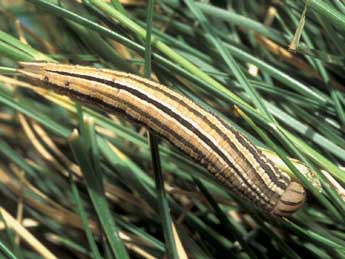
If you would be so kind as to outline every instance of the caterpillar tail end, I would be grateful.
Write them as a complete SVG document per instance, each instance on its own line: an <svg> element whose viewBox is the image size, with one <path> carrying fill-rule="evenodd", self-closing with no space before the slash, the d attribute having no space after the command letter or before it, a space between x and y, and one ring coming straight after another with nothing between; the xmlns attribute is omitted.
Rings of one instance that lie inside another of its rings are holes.
<svg viewBox="0 0 345 259"><path fill-rule="evenodd" d="M295 212L303 205L306 198L306 193L304 188L300 183L293 181L288 185L288 187L287 188L278 201L276 205L272 211L272 214L279 217L288 216L294 213Z"/></svg>

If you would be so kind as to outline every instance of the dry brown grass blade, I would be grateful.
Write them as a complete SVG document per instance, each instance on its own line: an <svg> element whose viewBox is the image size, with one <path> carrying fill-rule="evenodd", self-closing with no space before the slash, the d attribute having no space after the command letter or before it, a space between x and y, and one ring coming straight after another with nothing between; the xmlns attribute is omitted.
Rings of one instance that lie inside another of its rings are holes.
<svg viewBox="0 0 345 259"><path fill-rule="evenodd" d="M26 181L22 182L24 187L29 189L33 192L40 196L48 205L46 205L31 197L25 197L25 204L33 208L59 223L82 231L84 230L80 217L76 214L58 204L42 193ZM145 252L140 246L150 246L152 245L134 235L131 235L121 230L120 237L126 242L126 246L133 251L139 255L144 255L148 258L155 258ZM5 172L4 167L0 167L0 178L2 183L6 185L11 192L17 196L21 194L21 186L18 180L11 177ZM93 220L89 220L89 226L91 230L94 234L99 236L101 233L99 229L98 224ZM24 236L18 235L22 238Z"/></svg>
<svg viewBox="0 0 345 259"><path fill-rule="evenodd" d="M285 62L293 66L299 70L304 72L314 78L318 80L322 81L322 78L319 73L315 70L306 62L299 58L294 54L290 52L286 49L285 48L280 46L266 37L260 35L256 35L256 39L267 49L271 52L276 55ZM343 85L331 78L330 81L332 86L333 86L337 89L343 91L345 91L345 86Z"/></svg>
<svg viewBox="0 0 345 259"><path fill-rule="evenodd" d="M24 227L8 212L2 207L0 207L0 212L1 216L8 228L9 228L15 231L18 236L19 236L30 246L38 253L44 258L49 259L57 259L57 257L33 235Z"/></svg>

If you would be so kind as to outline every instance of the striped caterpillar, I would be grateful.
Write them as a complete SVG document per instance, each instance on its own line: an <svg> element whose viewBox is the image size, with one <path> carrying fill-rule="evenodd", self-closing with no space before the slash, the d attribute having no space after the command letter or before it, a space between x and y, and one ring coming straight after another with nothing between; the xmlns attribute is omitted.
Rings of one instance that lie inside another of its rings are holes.
<svg viewBox="0 0 345 259"><path fill-rule="evenodd" d="M97 107L102 110L113 113L123 113L161 135L202 165L219 181L224 185L230 188L232 192L242 197L265 211L277 216L288 216L301 207L305 199L305 190L300 184L294 181L285 173L276 168L268 158L242 135L221 119L204 109L187 98L158 83L127 73L89 67L56 64L52 63L38 63L24 62L20 65L24 68L17 70L22 74L31 79L37 79L44 82L43 86L82 102L87 105Z"/></svg>

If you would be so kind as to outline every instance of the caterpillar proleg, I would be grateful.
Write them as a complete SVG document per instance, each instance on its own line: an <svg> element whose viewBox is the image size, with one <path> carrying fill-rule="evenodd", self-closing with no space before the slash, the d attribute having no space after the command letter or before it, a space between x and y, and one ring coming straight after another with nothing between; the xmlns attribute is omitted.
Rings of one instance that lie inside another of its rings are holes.
<svg viewBox="0 0 345 259"><path fill-rule="evenodd" d="M232 192L239 195L263 210L278 216L288 216L301 207L305 199L305 190L300 184L293 180L285 173L276 168L272 162L244 136L222 120L185 97L169 89L165 86L132 74L105 69L49 63L37 63L25 62L20 64L24 68L17 70L22 74L31 79L35 79L45 82L42 86L80 101L86 105L95 106L104 111L112 113L123 113L152 130L156 132L205 167L221 183L230 188Z"/></svg>

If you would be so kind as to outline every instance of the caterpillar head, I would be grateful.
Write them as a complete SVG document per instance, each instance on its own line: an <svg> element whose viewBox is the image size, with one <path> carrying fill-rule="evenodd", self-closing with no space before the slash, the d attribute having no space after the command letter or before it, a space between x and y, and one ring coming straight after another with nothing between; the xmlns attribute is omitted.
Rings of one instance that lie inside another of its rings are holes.
<svg viewBox="0 0 345 259"><path fill-rule="evenodd" d="M294 181L292 181L288 186L285 191L281 196L276 205L272 211L272 214L278 216L282 217L283 216L288 216L292 214L300 208L303 204L305 200L306 195L304 187L300 184Z"/></svg>

